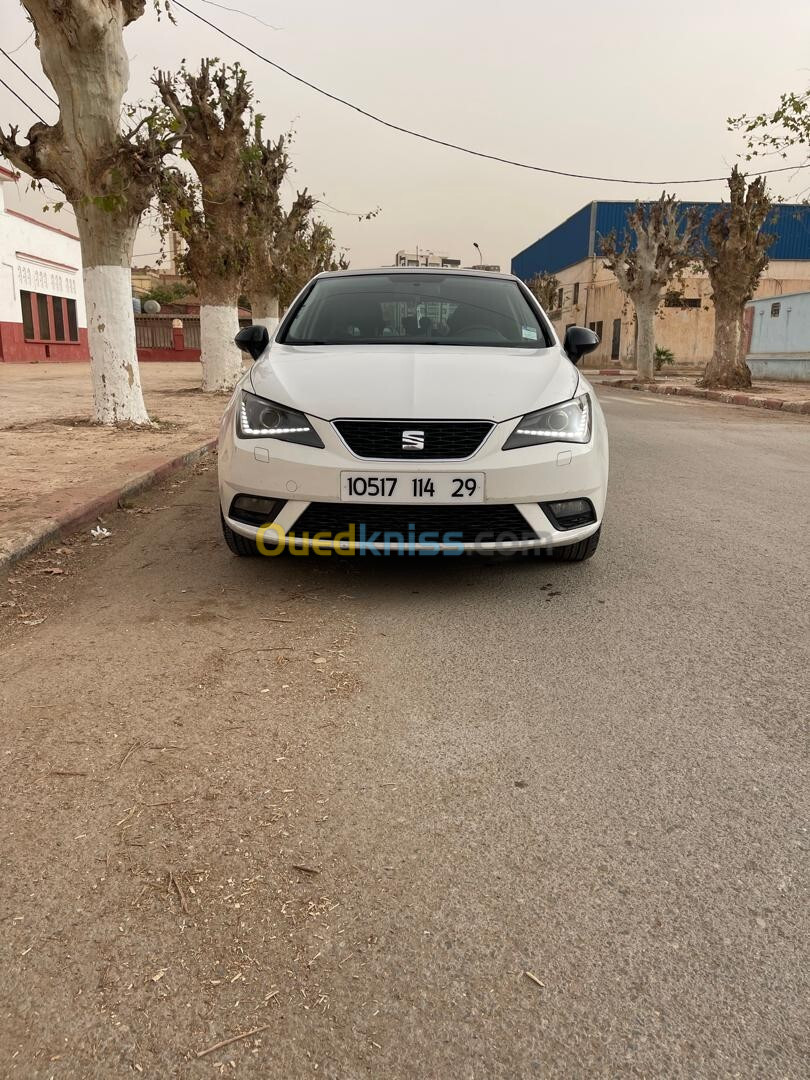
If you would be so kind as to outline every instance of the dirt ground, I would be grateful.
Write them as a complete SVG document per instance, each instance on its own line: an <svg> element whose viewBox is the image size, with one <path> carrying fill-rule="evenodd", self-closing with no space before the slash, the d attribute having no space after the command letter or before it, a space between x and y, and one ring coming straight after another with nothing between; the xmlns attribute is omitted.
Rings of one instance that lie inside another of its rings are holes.
<svg viewBox="0 0 810 1080"><path fill-rule="evenodd" d="M317 581L269 596L259 625L242 621L250 606L231 594L240 565L225 555L230 572L214 599L200 599L196 566L221 539L198 539L181 577L161 576L162 554L137 542L138 525L179 499L188 525L201 515L199 506L184 499L190 479L211 469L211 459L105 519L119 551L135 545L104 581L96 575L112 548L83 534L12 569L2 593L0 620L5 754L16 776L0 796L4 825L0 892L5 976L16 988L3 1010L0 1074L5 1077L177 1076L207 1047L240 1032L274 1022L289 1009L311 1015L312 1029L329 1028L335 1003L320 985L321 956L360 972L372 943L359 937L340 902L337 867L351 865L351 852L329 852L329 798L315 788L300 789L301 755L321 756L321 734L353 723L346 709L357 687L352 621L337 617L338 598L324 608ZM13 661L20 633L46 634L49 673L59 680L46 691L25 656ZM123 628L117 598L127 587L134 552L140 572L152 567L154 592L141 596ZM204 1056L192 1073L210 1076L246 1052L257 1054L272 1035L260 1033L245 1044ZM70 644L59 628L78 608L87 620L87 639ZM97 667L100 682L91 691L82 679L88 665ZM371 1062L374 1023L358 1038ZM132 665L133 649L146 661ZM289 725L290 710L302 721Z"/></svg>
<svg viewBox="0 0 810 1080"><path fill-rule="evenodd" d="M145 401L156 428L145 430L119 430L88 425L91 408L90 370L83 364L0 364L0 551L42 519L51 518L75 501L75 492L84 485L106 491L167 458L180 455L214 437L227 399L222 395L204 395L200 390L200 365L195 363L141 364Z"/></svg>

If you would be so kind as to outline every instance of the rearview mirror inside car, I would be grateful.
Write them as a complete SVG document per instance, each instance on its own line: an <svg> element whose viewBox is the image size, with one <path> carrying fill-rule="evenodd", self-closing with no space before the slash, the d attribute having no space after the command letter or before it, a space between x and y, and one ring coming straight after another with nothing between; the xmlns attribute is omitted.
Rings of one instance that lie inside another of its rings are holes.
<svg viewBox="0 0 810 1080"><path fill-rule="evenodd" d="M586 354L594 350L599 345L600 340L596 333L588 328L577 326L570 326L566 332L563 347L568 357L575 365Z"/></svg>
<svg viewBox="0 0 810 1080"><path fill-rule="evenodd" d="M269 343L269 333L266 327L261 325L251 325L240 330L235 337L235 343L241 351L249 353L254 361L261 355Z"/></svg>

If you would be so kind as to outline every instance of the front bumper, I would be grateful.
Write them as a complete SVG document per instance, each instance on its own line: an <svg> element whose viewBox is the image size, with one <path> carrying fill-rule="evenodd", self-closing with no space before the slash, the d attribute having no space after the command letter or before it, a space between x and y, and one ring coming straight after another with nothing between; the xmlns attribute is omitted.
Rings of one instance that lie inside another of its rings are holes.
<svg viewBox="0 0 810 1080"><path fill-rule="evenodd" d="M585 445L555 443L504 451L500 448L515 426L514 419L497 425L471 459L447 461L370 460L353 455L329 422L309 417L324 443L323 450L273 439L241 439L236 436L234 414L238 393L224 416L220 432L218 465L221 509L227 525L241 536L260 541L270 554L284 546L279 537L287 537L311 503L340 503L341 471L379 473L414 472L485 473L485 501L477 508L515 506L527 526L516 539L513 534L460 541L456 535L422 540L419 531L419 504L410 504L415 530L400 543L396 537L360 543L357 538L320 536L306 540L288 537L287 544L292 551L343 552L366 550L370 552L458 553L462 551L519 551L578 543L598 530L604 511L608 473L607 435L601 411L595 401L592 441ZM278 529L261 529L230 517L231 502L239 494L256 495L285 501L274 522ZM566 530L555 528L540 503L586 497L593 504L596 520L587 525ZM345 504L359 524L363 522L364 503Z"/></svg>

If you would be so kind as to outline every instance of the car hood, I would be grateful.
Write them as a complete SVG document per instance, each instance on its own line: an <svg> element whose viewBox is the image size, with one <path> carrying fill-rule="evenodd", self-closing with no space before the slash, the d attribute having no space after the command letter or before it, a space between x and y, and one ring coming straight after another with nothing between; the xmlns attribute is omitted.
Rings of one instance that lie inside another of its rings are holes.
<svg viewBox="0 0 810 1080"><path fill-rule="evenodd" d="M330 421L342 417L414 419L484 419L502 421L569 399L577 389L578 373L559 347L535 349L446 346L373 345L359 346L288 346L274 343L249 372L255 394Z"/></svg>

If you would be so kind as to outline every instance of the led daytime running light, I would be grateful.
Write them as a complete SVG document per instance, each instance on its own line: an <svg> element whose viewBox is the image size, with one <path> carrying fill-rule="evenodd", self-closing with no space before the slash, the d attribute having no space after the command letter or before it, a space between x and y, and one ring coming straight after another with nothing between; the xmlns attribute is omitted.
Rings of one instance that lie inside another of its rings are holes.
<svg viewBox="0 0 810 1080"><path fill-rule="evenodd" d="M583 441L588 431L590 423L590 410L587 395L575 400L570 404L576 404L580 409L579 423L575 430L562 430L545 427L541 428L518 428L516 434L528 436L538 436L562 440Z"/></svg>
<svg viewBox="0 0 810 1080"><path fill-rule="evenodd" d="M590 440L592 419L592 407L588 393L583 393L565 402L525 415L504 444L503 449L507 450L558 442L585 444Z"/></svg>
<svg viewBox="0 0 810 1080"><path fill-rule="evenodd" d="M538 429L517 429L516 434L528 436L540 436L552 438L555 440L565 440L582 441L582 436L584 433L584 428L579 432L575 433L569 432L563 432L537 428Z"/></svg>
<svg viewBox="0 0 810 1080"><path fill-rule="evenodd" d="M253 428L249 423L245 401L243 400L241 404L240 413L240 423L241 429L245 434L252 435L272 434L275 435L305 433L311 430L310 426L289 428L269 427Z"/></svg>

